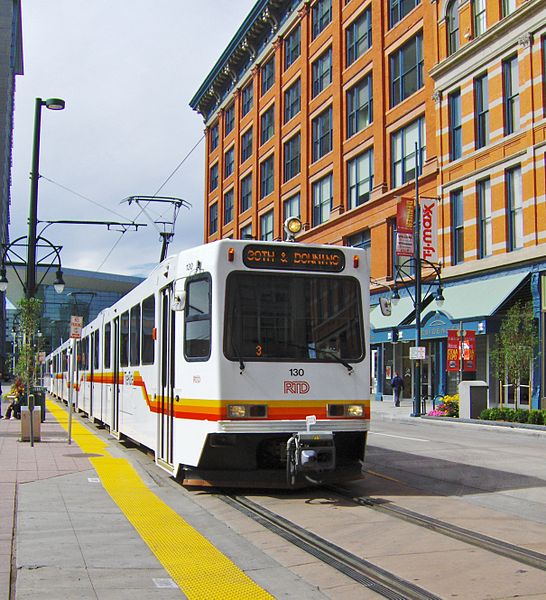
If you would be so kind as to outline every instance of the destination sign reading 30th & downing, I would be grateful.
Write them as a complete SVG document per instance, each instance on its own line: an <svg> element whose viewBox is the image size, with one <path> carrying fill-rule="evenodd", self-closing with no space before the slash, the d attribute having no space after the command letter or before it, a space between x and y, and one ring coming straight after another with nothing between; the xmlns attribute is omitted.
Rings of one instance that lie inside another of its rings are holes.
<svg viewBox="0 0 546 600"><path fill-rule="evenodd" d="M246 245L243 251L243 263L250 268L288 269L308 271L341 272L345 266L345 257L342 251L336 249L318 248L303 248L296 246L280 246L254 245Z"/></svg>

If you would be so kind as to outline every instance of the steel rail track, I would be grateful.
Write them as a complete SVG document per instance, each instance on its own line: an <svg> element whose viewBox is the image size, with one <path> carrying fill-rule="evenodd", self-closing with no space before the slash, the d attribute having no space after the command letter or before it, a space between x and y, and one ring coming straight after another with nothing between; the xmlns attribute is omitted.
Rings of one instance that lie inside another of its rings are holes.
<svg viewBox="0 0 546 600"><path fill-rule="evenodd" d="M247 497L228 494L219 494L218 498L283 538L369 589L382 596L394 600L440 600L439 597L379 567L306 530L246 498Z"/></svg>
<svg viewBox="0 0 546 600"><path fill-rule="evenodd" d="M349 491L339 487L322 486L327 490L361 505L442 534L463 542L511 559L531 567L546 571L546 555L541 553L488 536L411 510L373 498L364 496L356 496Z"/></svg>

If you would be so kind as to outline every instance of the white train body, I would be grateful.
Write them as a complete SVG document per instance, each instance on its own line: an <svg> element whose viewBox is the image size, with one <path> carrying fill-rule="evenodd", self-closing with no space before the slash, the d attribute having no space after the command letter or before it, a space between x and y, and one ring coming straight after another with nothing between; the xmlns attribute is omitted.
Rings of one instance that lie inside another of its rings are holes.
<svg viewBox="0 0 546 600"><path fill-rule="evenodd" d="M73 404L89 418L108 427L114 435L130 438L155 451L156 462L187 484L279 486L286 482L294 486L309 479L336 481L360 476L369 424L370 399L369 354L369 276L366 252L360 249L296 244L224 240L184 251L163 261L141 284L83 328L81 340L66 342L48 356L49 392L69 403L71 387ZM313 435L308 440L304 433L309 430Z"/></svg>

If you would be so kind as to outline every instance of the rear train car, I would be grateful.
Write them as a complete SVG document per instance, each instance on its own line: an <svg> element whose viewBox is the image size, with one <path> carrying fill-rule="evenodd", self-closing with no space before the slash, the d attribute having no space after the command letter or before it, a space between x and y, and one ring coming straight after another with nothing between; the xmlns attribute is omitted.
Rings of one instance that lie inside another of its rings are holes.
<svg viewBox="0 0 546 600"><path fill-rule="evenodd" d="M344 247L223 240L178 253L162 262L145 281L83 328L81 340L66 342L47 356L50 394L69 402L95 422L108 427L113 436L129 438L153 450L157 464L188 485L283 487L360 478L370 415L369 338L369 275L366 251Z"/></svg>

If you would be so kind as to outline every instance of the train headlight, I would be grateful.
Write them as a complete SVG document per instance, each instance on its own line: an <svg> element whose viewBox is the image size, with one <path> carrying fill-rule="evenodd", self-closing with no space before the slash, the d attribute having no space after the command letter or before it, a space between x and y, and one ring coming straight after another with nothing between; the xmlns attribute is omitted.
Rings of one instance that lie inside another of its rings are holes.
<svg viewBox="0 0 546 600"><path fill-rule="evenodd" d="M229 405L227 410L228 416L228 418L245 418L247 415L247 411L245 406L243 405Z"/></svg>
<svg viewBox="0 0 546 600"><path fill-rule="evenodd" d="M296 217L290 217L285 220L284 224L284 228L286 236L287 241L295 241L295 235L299 233L302 229L303 225L300 219Z"/></svg>
<svg viewBox="0 0 546 600"><path fill-rule="evenodd" d="M362 417L364 414L364 409L363 405L348 405L346 408L346 415L349 417Z"/></svg>

